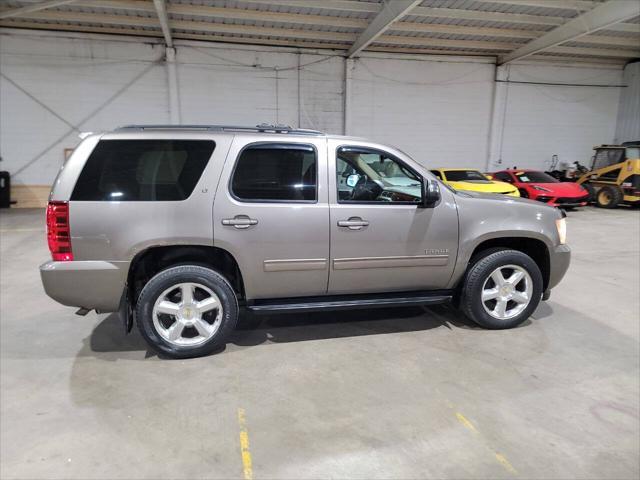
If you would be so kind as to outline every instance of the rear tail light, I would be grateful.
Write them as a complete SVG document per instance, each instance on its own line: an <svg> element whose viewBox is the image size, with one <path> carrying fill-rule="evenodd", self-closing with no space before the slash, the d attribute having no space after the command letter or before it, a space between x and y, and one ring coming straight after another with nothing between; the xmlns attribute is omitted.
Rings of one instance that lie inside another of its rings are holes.
<svg viewBox="0 0 640 480"><path fill-rule="evenodd" d="M48 246L54 261L69 261L73 260L69 222L69 206L67 202L60 202L57 201L48 203L46 217Z"/></svg>

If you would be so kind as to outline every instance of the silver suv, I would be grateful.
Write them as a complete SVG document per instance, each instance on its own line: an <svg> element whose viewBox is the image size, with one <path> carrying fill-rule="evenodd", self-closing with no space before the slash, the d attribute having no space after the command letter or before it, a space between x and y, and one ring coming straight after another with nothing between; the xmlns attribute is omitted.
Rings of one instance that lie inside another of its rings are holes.
<svg viewBox="0 0 640 480"><path fill-rule="evenodd" d="M541 203L499 195L484 195L455 191L438 181L429 170L396 148L361 139L267 125L254 128L218 126L155 126L128 126L113 132L87 136L60 171L51 191L47 213L48 241L53 260L39 267L46 294L64 305L80 307L77 313L118 311L128 332L135 321L147 343L166 356L182 358L208 354L221 346L235 327L240 306L257 313L285 312L454 302L468 318L487 328L510 328L524 322L567 272L571 253L565 242L564 213Z"/></svg>

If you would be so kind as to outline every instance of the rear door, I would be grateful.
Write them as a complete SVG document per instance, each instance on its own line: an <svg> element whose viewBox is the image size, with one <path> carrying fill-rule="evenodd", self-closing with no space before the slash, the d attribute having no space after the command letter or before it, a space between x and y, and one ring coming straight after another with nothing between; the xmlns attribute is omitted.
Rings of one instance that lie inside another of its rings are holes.
<svg viewBox="0 0 640 480"><path fill-rule="evenodd" d="M452 275L457 254L458 238L458 221L456 208L452 193L441 187L442 200L434 208L422 208L417 205L421 192L422 175L418 173L418 167L407 158L400 159L400 153L373 149L361 144L346 144L341 140L328 140L331 243L331 271L328 292L335 294L444 289Z"/></svg>
<svg viewBox="0 0 640 480"><path fill-rule="evenodd" d="M252 137L238 134L234 140L225 164L214 202L214 244L232 253L239 264L248 299L321 295L327 293L329 249L329 215L327 190L326 141L325 137L273 137L266 141L264 136Z"/></svg>

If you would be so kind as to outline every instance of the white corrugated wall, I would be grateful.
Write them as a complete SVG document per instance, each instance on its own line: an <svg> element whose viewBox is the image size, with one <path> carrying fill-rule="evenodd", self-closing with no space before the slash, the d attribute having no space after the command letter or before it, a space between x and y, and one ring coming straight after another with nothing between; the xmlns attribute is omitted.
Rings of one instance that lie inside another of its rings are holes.
<svg viewBox="0 0 640 480"><path fill-rule="evenodd" d="M466 166L486 170L490 149L492 162L502 157L503 165L542 168L554 153L564 160L584 160L594 143L613 142L621 88L543 86L511 83L500 109L505 120L490 131L494 110L494 67L488 60L447 57L410 57L371 54L349 63L348 133L396 145L427 166ZM169 95L163 46L116 38L4 30L0 37L0 169L12 172L14 184L49 185L63 161L63 151L78 144L77 132L108 130L129 123L169 123ZM340 134L345 132L345 59L322 52L301 54L291 50L185 42L177 45L179 117L182 123L225 123L254 125L259 122L282 123ZM510 67L510 80L565 83L616 84L623 82L621 68L569 68L547 65L517 65ZM501 166L490 162L491 169Z"/></svg>
<svg viewBox="0 0 640 480"><path fill-rule="evenodd" d="M630 141L640 141L640 60L629 64L625 67L623 76L624 82L627 86L621 93L617 119L615 139L616 143L620 143Z"/></svg>
<svg viewBox="0 0 640 480"><path fill-rule="evenodd" d="M559 163L570 163L577 161L587 165L593 153L592 148L595 144L609 143L613 141L622 81L622 69L554 66L535 64L516 64L505 67L500 78L509 83L499 83L498 94L507 103L496 101L496 115L501 121L496 122L493 134L495 140L489 168L493 170L514 166L547 170L553 155L558 155Z"/></svg>

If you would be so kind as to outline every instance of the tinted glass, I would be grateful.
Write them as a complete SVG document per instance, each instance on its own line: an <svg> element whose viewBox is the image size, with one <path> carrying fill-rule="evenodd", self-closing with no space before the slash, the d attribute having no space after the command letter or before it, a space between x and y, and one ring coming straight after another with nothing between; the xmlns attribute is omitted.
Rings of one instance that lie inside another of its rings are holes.
<svg viewBox="0 0 640 480"><path fill-rule="evenodd" d="M477 171L469 170L449 170L445 171L445 175L448 181L489 181L484 175Z"/></svg>
<svg viewBox="0 0 640 480"><path fill-rule="evenodd" d="M623 162L625 153L623 148L618 148L616 149L601 149L597 150L595 157L593 169L597 169Z"/></svg>
<svg viewBox="0 0 640 480"><path fill-rule="evenodd" d="M431 170L431 173L435 175L438 179L442 179L442 176L440 172L436 170Z"/></svg>
<svg viewBox="0 0 640 480"><path fill-rule="evenodd" d="M558 180L543 172L538 172L530 171L528 172L516 172L514 173L519 182L526 183L558 183Z"/></svg>
<svg viewBox="0 0 640 480"><path fill-rule="evenodd" d="M494 174L493 175L494 179L507 182L511 182L513 181L511 177L508 173L504 172L498 172Z"/></svg>
<svg viewBox="0 0 640 480"><path fill-rule="evenodd" d="M234 195L240 200L257 201L316 201L316 171L317 167L316 154L313 147L305 145L257 145L245 149L241 154L237 162L233 176L231 188Z"/></svg>
<svg viewBox="0 0 640 480"><path fill-rule="evenodd" d="M104 140L99 142L89 157L80 175L70 200L81 201L177 201L187 199L192 192L210 158L215 146L214 141L192 140Z"/></svg>

